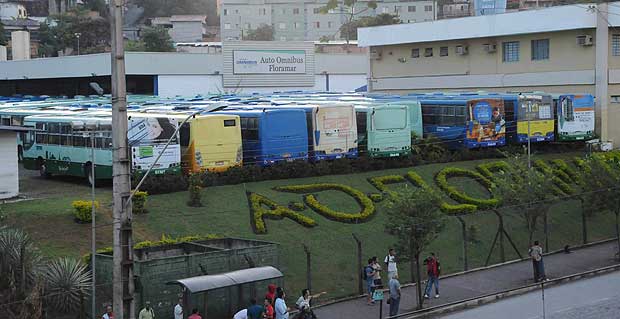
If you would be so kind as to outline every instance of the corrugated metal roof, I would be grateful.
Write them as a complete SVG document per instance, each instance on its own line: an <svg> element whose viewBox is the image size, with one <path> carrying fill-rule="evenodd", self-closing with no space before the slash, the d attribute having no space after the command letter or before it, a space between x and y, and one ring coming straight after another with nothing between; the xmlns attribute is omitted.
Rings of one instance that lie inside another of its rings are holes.
<svg viewBox="0 0 620 319"><path fill-rule="evenodd" d="M358 29L358 45L362 47L373 46L442 41L524 34L594 28L596 24L596 9L592 10L588 9L590 5L584 4L580 5L571 5L554 7L543 9L500 14L431 21L418 23L383 26ZM619 19L620 7L609 5L609 21L611 25L616 25Z"/></svg>
<svg viewBox="0 0 620 319"><path fill-rule="evenodd" d="M192 293L198 293L228 287L249 283L280 278L284 276L279 270L274 267L268 266L262 267L252 268L214 275L209 275L187 278L170 282L167 284L176 284L181 285L188 289Z"/></svg>

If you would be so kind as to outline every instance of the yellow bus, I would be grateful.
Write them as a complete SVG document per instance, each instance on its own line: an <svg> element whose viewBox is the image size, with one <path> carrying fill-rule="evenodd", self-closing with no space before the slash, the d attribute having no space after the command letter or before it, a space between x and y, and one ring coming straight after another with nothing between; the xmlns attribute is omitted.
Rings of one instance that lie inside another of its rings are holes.
<svg viewBox="0 0 620 319"><path fill-rule="evenodd" d="M242 150L241 129L239 116L226 114L200 114L190 118L179 130L179 138L181 149L181 165L185 174L197 173L207 171L221 172L233 167L242 165ZM165 113L168 117L177 119L180 123L188 117L192 112L178 111L162 108L150 108L139 112L143 117L145 113Z"/></svg>

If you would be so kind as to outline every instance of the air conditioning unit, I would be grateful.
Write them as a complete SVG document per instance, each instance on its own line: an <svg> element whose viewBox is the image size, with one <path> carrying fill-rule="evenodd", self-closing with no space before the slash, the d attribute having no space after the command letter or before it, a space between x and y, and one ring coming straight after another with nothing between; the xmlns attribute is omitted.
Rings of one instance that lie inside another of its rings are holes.
<svg viewBox="0 0 620 319"><path fill-rule="evenodd" d="M468 47L463 45L459 45L455 47L455 53L458 55L467 55L468 53Z"/></svg>
<svg viewBox="0 0 620 319"><path fill-rule="evenodd" d="M495 53L497 50L497 44L491 43L487 44L483 44L483 48L485 52L490 53Z"/></svg>
<svg viewBox="0 0 620 319"><path fill-rule="evenodd" d="M588 35L581 35L576 37L576 44L580 46L591 46L593 45L593 41L592 36Z"/></svg>
<svg viewBox="0 0 620 319"><path fill-rule="evenodd" d="M382 57L382 51L377 49L371 49L370 52L370 59L373 60L380 60Z"/></svg>

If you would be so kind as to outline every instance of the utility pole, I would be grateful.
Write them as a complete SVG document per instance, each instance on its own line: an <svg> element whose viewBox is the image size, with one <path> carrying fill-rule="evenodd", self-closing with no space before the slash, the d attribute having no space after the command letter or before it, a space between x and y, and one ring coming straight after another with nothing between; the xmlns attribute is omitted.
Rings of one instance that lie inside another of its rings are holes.
<svg viewBox="0 0 620 319"><path fill-rule="evenodd" d="M124 55L124 44L122 30L122 22L123 0L110 0L110 6L112 46L111 54L112 120L113 154L113 285L113 305L116 319L135 319L133 270L132 216L130 198L131 185L130 180L130 167L131 161L129 155L127 137L128 126L126 92L125 66Z"/></svg>
<svg viewBox="0 0 620 319"><path fill-rule="evenodd" d="M96 227L95 186L95 164L95 131L93 130L90 135L91 147L91 175L92 179L91 184L91 249L91 266L92 278L91 287L92 291L91 302L91 316L94 318L97 312L96 303L96 234Z"/></svg>

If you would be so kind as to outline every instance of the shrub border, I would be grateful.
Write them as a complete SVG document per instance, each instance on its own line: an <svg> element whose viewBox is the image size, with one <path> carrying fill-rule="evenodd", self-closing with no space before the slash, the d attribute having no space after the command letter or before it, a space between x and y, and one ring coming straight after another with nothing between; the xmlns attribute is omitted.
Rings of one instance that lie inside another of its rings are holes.
<svg viewBox="0 0 620 319"><path fill-rule="evenodd" d="M458 202L464 204L469 204L477 206L478 208L485 209L496 207L500 204L500 200L493 197L489 199L480 199L472 197L465 193L458 190L453 186L448 183L448 178L459 177L467 177L475 179L478 182L490 192L494 186L492 182L481 174L471 170L453 167L446 167L435 175L435 179L437 184L449 197Z"/></svg>
<svg viewBox="0 0 620 319"><path fill-rule="evenodd" d="M317 224L315 220L281 205L266 197L257 193L247 192L246 194L250 210L251 225L254 233L257 234L267 234L267 228L265 223L265 219L281 220L284 218L288 218L303 226L308 228L316 226ZM271 209L265 210L262 206L265 205Z"/></svg>

